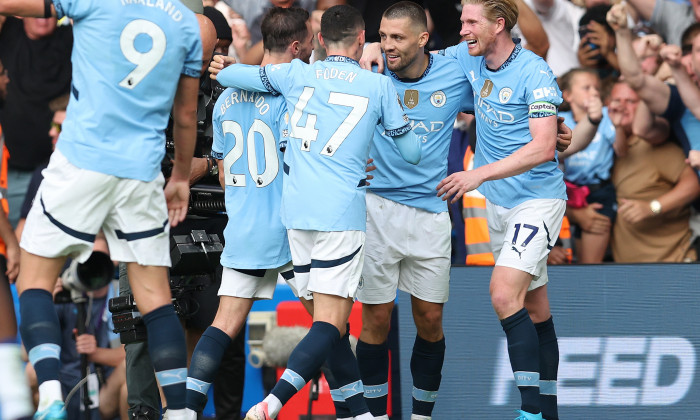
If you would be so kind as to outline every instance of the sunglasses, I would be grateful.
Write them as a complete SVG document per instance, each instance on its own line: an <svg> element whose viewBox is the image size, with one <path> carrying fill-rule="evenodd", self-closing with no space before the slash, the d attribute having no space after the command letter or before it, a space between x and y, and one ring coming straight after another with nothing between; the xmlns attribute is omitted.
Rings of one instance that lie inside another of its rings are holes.
<svg viewBox="0 0 700 420"><path fill-rule="evenodd" d="M60 133L62 128L62 124L57 123L52 121L51 124L51 128L57 131L57 133Z"/></svg>

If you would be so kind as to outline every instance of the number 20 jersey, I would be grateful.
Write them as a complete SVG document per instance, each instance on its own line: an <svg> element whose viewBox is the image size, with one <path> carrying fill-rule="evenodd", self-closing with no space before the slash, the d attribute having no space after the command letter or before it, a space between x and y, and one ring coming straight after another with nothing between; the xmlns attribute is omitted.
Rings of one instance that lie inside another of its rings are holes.
<svg viewBox="0 0 700 420"><path fill-rule="evenodd" d="M291 64L268 65L261 72L263 83L272 92L280 92L285 96L290 116L290 136L285 155L285 179L283 188L282 221L288 229L327 231L365 231L366 224L365 183L365 167L376 124L381 123L390 136L396 136L407 132L411 129L390 78L361 69L357 61L341 56L331 56L309 66L298 60L293 60Z"/></svg>
<svg viewBox="0 0 700 420"><path fill-rule="evenodd" d="M52 0L59 18L66 16L73 20L74 44L72 54L73 71L70 102L57 147L71 163L81 168L124 178L152 181L159 174L161 161L164 155L164 133L181 74L198 78L201 70L202 49L198 24L194 14L177 0Z"/></svg>
<svg viewBox="0 0 700 420"><path fill-rule="evenodd" d="M286 140L287 126L285 122L286 106L284 98L267 93L251 92L239 89L228 88L221 94L216 103L212 117L214 136L211 154L218 159L223 159L226 209L229 221L224 231L225 246L221 259L223 267L245 269L263 269L280 267L291 260L286 230L282 223L280 216L283 177L282 173L283 156L278 143Z"/></svg>

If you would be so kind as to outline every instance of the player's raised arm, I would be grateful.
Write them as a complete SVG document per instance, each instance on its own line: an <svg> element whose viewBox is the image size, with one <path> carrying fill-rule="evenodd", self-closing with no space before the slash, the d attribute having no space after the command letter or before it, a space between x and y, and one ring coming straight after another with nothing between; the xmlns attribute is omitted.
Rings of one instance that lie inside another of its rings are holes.
<svg viewBox="0 0 700 420"><path fill-rule="evenodd" d="M12 16L13 15L27 17L50 17L56 15L52 0L0 0L0 14Z"/></svg>
<svg viewBox="0 0 700 420"><path fill-rule="evenodd" d="M252 91L278 93L269 83L266 73L265 67L255 66L240 64L233 64L223 69L217 76L217 81L223 86L230 87Z"/></svg>

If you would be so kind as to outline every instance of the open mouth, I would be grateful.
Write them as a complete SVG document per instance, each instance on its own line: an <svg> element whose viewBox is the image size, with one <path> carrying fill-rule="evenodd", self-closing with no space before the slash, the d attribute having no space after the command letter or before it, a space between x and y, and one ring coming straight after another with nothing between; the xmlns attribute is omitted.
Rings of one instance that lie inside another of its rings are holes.
<svg viewBox="0 0 700 420"><path fill-rule="evenodd" d="M477 42L477 40L475 39L467 39L466 41L468 45L475 45Z"/></svg>

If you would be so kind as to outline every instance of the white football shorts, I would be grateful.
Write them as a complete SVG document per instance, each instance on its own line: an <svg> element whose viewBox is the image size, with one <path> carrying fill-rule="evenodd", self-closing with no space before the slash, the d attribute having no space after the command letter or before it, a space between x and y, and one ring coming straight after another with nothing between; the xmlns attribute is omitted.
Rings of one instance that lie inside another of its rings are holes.
<svg viewBox="0 0 700 420"><path fill-rule="evenodd" d="M278 280L282 280L287 281L295 295L299 298L299 291L295 286L293 268L292 263L290 262L278 268L266 269L234 269L223 266L223 271L221 285L218 292L218 296L228 296L253 299L272 299Z"/></svg>
<svg viewBox="0 0 700 420"><path fill-rule="evenodd" d="M295 286L300 293L311 293L315 292L343 297L354 297L360 280L364 256L365 231L339 231L335 232L302 230L289 229L288 235L294 268Z"/></svg>
<svg viewBox="0 0 700 420"><path fill-rule="evenodd" d="M559 199L534 199L525 202L511 209L504 208L487 201L487 216L490 238L496 266L502 266L514 268L531 274L533 278L528 290L533 290L548 283L547 266L547 257L551 249L555 244L559 235L566 206L566 201Z"/></svg>
<svg viewBox="0 0 700 420"><path fill-rule="evenodd" d="M397 287L424 301L435 303L443 303L448 300L451 259L451 223L448 212L434 213L402 204L369 192L366 197L367 209L367 227L366 256L362 274L362 279L357 295L360 302L370 304L379 304L391 302L396 298Z"/></svg>
<svg viewBox="0 0 700 420"><path fill-rule="evenodd" d="M39 188L28 216L21 240L21 247L30 253L49 258L69 255L82 263L91 255L96 234L102 229L107 240L112 260L154 266L170 266L168 211L163 191L164 179L161 173L151 182L121 178L79 168L70 163L57 149L52 155L48 166L43 172L44 178Z"/></svg>

